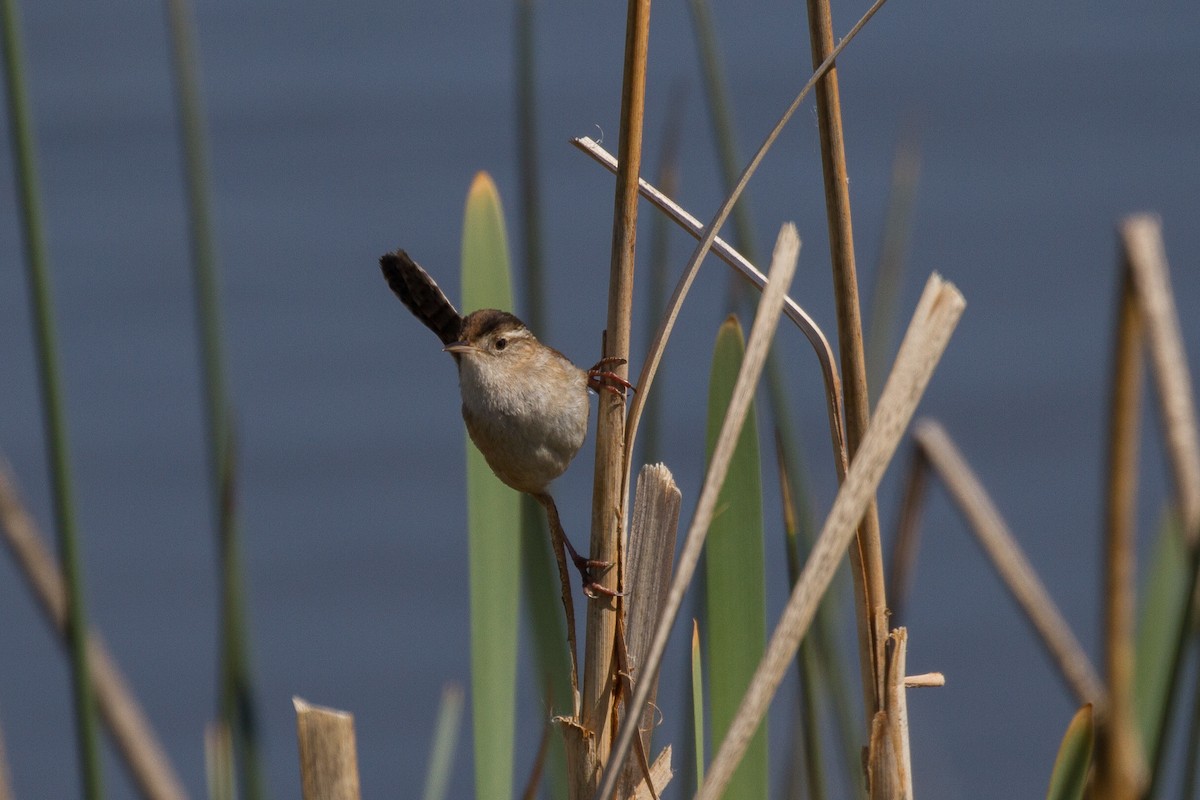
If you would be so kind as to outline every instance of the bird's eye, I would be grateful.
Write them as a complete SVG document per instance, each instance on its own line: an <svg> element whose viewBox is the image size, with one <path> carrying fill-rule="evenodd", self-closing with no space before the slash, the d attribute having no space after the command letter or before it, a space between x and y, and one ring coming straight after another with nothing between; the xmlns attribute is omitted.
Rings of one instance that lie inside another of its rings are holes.
<svg viewBox="0 0 1200 800"><path fill-rule="evenodd" d="M495 348L498 350L504 350L508 344L507 339L503 338L498 338L495 342Z"/></svg>

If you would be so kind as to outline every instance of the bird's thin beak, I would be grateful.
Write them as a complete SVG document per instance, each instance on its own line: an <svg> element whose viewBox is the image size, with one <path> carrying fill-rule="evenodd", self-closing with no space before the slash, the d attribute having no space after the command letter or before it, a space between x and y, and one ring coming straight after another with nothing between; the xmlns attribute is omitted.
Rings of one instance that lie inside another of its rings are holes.
<svg viewBox="0 0 1200 800"><path fill-rule="evenodd" d="M462 340L448 343L443 349L443 351L455 354L463 354L478 351L479 348Z"/></svg>

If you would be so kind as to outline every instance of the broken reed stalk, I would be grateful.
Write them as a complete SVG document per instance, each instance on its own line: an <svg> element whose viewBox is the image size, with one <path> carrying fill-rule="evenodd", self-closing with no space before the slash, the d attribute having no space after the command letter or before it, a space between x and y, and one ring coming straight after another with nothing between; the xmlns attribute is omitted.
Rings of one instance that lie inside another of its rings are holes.
<svg viewBox="0 0 1200 800"><path fill-rule="evenodd" d="M1161 233L1161 221L1153 214L1139 214L1127 218L1121 223L1120 232L1126 260L1141 308L1159 401L1171 472L1186 539L1193 550L1200 544L1200 435L1197 430L1197 415L1191 381Z"/></svg>
<svg viewBox="0 0 1200 800"><path fill-rule="evenodd" d="M353 715L347 712L312 705L298 697L293 697L296 716L303 800L360 800L360 792Z"/></svg>
<svg viewBox="0 0 1200 800"><path fill-rule="evenodd" d="M884 473L965 306L961 293L935 273L930 277L916 309L879 402L878 411L847 474L819 536L800 575L751 684L697 795L702 800L713 800L721 796L795 656L800 643L850 543Z"/></svg>
<svg viewBox="0 0 1200 800"><path fill-rule="evenodd" d="M696 568L711 520L716 511L716 503L778 323L785 296L798 261L800 241L794 225L788 223L783 226L778 237L766 288L759 303L737 379L684 543L663 609L632 696L626 703L626 712L594 800L604 800L612 795L625 758L628 754L661 663L670 633Z"/></svg>
<svg viewBox="0 0 1200 800"><path fill-rule="evenodd" d="M637 225L638 178L640 167L651 0L628 0L619 146L622 165L616 181L607 317L603 357L629 358ZM618 598L590 600L587 605L581 718L583 739L588 758L572 760L577 772L569 777L573 798L585 797L594 789L602 766L608 761L615 716L614 646L617 627ZM590 558L613 563L615 567L598 578L605 588L619 591L622 567L621 538L624 526L626 473L625 401L613 393L599 392L591 530ZM627 366L617 364L615 371L623 377L628 374Z"/></svg>
<svg viewBox="0 0 1200 800"><path fill-rule="evenodd" d="M843 137L837 71L834 65L816 85L816 102L824 182L844 397L847 454L853 460L870 421L870 401L866 380L866 367L855 261L848 178ZM864 706L869 721L872 714L883 707L884 645L888 633L883 561L877 510L873 500L868 506L861 523L857 545L850 552L857 610L860 664L864 693ZM829 0L807 0L812 64L816 68L834 52L834 42Z"/></svg>
<svg viewBox="0 0 1200 800"><path fill-rule="evenodd" d="M134 782L144 796L153 800L182 800L187 794L149 722L99 634L93 631L87 638L89 681L101 715ZM7 468L0 463L0 527L14 559L47 617L60 636L65 636L68 607L66 583L54 558L43 544L34 522L22 504Z"/></svg>
<svg viewBox="0 0 1200 800"><path fill-rule="evenodd" d="M644 465L639 474L630 528L626 578L623 588L631 600L626 606L627 616L625 623L628 659L631 671L630 679L636 683L641 677L640 667L650 647L657 621L665 604L673 566L681 500L681 494L669 470L664 464ZM640 727L643 749L649 753L655 721L655 706L656 684L650 688L647 705L643 712ZM627 797L642 779L642 769L635 760L626 762L620 797ZM655 789L661 792L665 784L655 780Z"/></svg>
<svg viewBox="0 0 1200 800"><path fill-rule="evenodd" d="M666 745L649 770L649 777L656 789L666 786L674 774L671 766L672 758L672 746ZM630 800L653 800L654 796L644 778L637 785L631 794L623 796Z"/></svg>
<svg viewBox="0 0 1200 800"><path fill-rule="evenodd" d="M929 465L946 488L1008 589L1037 632L1068 687L1080 704L1092 703L1098 713L1103 713L1108 704L1107 694L1088 657L1022 551L982 484L942 426L935 421L925 419L914 425L913 438Z"/></svg>
<svg viewBox="0 0 1200 800"><path fill-rule="evenodd" d="M907 681L906 672L907 630L902 626L890 632L889 639L891 646L887 659L886 688L887 696L886 707L892 745L895 750L894 763L898 766L897 775L900 788L897 800L913 800L913 788L907 706Z"/></svg>
<svg viewBox="0 0 1200 800"><path fill-rule="evenodd" d="M1108 467L1105 496L1105 546L1103 596L1104 652L1108 699L1107 713L1100 715L1101 723L1095 789L1099 798L1136 798L1145 782L1146 772L1138 733L1134 694L1136 606L1136 516L1143 363L1142 319L1128 267L1121 268L1114 350L1108 439Z"/></svg>

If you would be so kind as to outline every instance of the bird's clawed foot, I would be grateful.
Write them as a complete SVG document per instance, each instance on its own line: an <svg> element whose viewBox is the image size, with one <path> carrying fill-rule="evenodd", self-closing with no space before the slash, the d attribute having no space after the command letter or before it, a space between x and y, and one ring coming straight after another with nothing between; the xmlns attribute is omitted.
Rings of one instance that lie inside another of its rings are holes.
<svg viewBox="0 0 1200 800"><path fill-rule="evenodd" d="M624 378L611 371L606 367L622 365L626 363L626 359L615 357L605 357L600 360L587 371L588 388L598 393L602 388L624 399L627 390L636 392L636 388Z"/></svg>
<svg viewBox="0 0 1200 800"><path fill-rule="evenodd" d="M578 553L564 535L563 540L576 568L580 573L582 580L582 586L584 594L593 599L599 596L612 597L620 597L624 594L608 588L599 583L593 575L593 570L598 570L600 575L612 567L612 562L586 558Z"/></svg>

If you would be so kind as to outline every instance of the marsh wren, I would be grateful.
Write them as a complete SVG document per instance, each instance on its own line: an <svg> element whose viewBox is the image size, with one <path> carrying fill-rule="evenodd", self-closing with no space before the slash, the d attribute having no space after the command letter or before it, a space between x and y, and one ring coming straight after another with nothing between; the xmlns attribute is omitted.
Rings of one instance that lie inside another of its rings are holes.
<svg viewBox="0 0 1200 800"><path fill-rule="evenodd" d="M462 401L462 415L470 437L496 476L509 487L532 496L547 510L552 536L562 541L581 575L587 595L615 593L595 582L591 570L611 566L579 555L564 534L548 486L565 471L581 447L587 432L590 404L587 391L606 389L620 394L631 385L605 368L625 360L604 358L588 371L578 368L560 352L538 341L524 323L513 314L495 309L480 309L463 318L430 276L403 249L380 257L380 266L389 286L409 310L437 335L457 363Z"/></svg>

